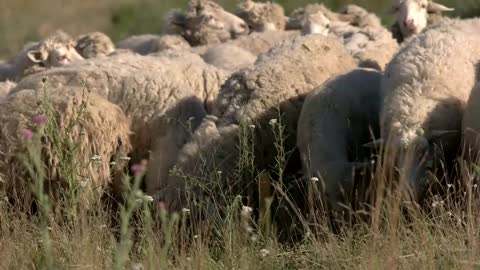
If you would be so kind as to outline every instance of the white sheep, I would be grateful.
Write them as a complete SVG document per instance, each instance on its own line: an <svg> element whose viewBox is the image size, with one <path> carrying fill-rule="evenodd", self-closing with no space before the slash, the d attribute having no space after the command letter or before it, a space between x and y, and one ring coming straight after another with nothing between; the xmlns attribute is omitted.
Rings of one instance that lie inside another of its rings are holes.
<svg viewBox="0 0 480 270"><path fill-rule="evenodd" d="M249 29L246 23L240 18L226 11L220 6L214 2L209 0L190 0L188 7L186 11L174 10L167 14L165 22L165 33L170 34L179 35L185 38L191 46L195 46L208 44L221 43L249 33Z"/></svg>
<svg viewBox="0 0 480 270"><path fill-rule="evenodd" d="M406 44L387 66L382 84L382 93L384 97L381 115L382 138L386 143L387 159L398 158L390 161L397 163L400 169L400 179L411 192L413 199L420 200L425 190L427 173L428 168L434 172L438 160L443 156L446 162L451 162L457 152L460 141L460 133L463 112L471 91L478 79L475 64L480 61L480 19L464 20L448 20L431 27L429 30L415 36Z"/></svg>
<svg viewBox="0 0 480 270"><path fill-rule="evenodd" d="M11 94L3 100L0 109L0 121L2 127L0 131L0 192L28 211L33 200L32 185L34 179L27 169L24 158L29 158L26 146L31 142L36 141L35 136L40 136L44 132L53 136L42 135L42 139L38 139L41 162L43 166L44 184L45 192L54 198L50 202L57 203L65 189L78 188L82 207L86 207L107 190L112 182L112 174L120 175L126 164L120 160L131 151L129 123L127 118L120 108L97 95L74 87L67 87L59 89L49 89L45 97L43 90L33 90L23 89ZM68 136L73 148L69 154L74 155L67 159L64 152L67 142L58 140L63 136ZM69 162L75 162L72 168L62 167L62 161L64 166L69 166ZM74 181L76 186L69 186L68 181ZM54 128L49 131L47 127ZM57 148L61 144L62 149ZM114 166L111 162L117 162Z"/></svg>
<svg viewBox="0 0 480 270"><path fill-rule="evenodd" d="M449 8L443 5L436 3L431 0L394 0L394 3L386 13L396 14L396 21L391 27L392 34L396 40L400 43L412 35L420 33L423 29L429 25L440 22L441 18L440 13L448 11L453 11L453 8Z"/></svg>
<svg viewBox="0 0 480 270"><path fill-rule="evenodd" d="M206 119L198 130L209 135L205 136L194 133L193 138L199 137L200 144L194 141L186 145L180 154L176 166L177 170L189 176L197 177L200 181L199 185L214 186L226 192L228 186L234 190L243 190L248 183L235 181L235 174L240 156L239 143L239 134L243 126L250 125L248 133L254 135L255 147L255 163L259 171L271 169L275 164L276 153L272 129L277 128L276 124L281 122L285 127L285 146L287 150L294 149L296 142L296 127L304 96L331 76L355 67L355 62L342 45L334 39L311 35L312 36L301 36L279 43L267 53L259 55L254 67L234 73L223 85L214 106L214 114L219 120ZM164 200L172 211L185 206L186 184L184 177L173 173L168 179L147 179L147 183L157 180L156 186L162 189L155 191L160 200ZM196 185L194 195L202 197L202 191ZM216 175L216 171L221 171L220 175ZM254 179L243 179L250 182ZM154 167L159 164L149 164ZM215 173L215 176L205 174ZM283 116L280 120L279 114ZM214 178L217 182L213 183Z"/></svg>
<svg viewBox="0 0 480 270"><path fill-rule="evenodd" d="M382 74L372 69L356 69L332 78L310 93L305 100L298 123L297 145L301 156L305 179L318 187L321 196L320 200L333 211L348 211L347 207L353 202L354 186L355 179L359 179L370 158L370 151L361 146L380 135L379 118L381 100L380 89Z"/></svg>
<svg viewBox="0 0 480 270"><path fill-rule="evenodd" d="M241 0L236 9L235 14L246 22L249 27L251 31L263 32L264 31L284 31L286 23L285 14L284 10L282 6L276 3L272 2L267 2L263 3L259 2L255 2L252 0Z"/></svg>
<svg viewBox="0 0 480 270"><path fill-rule="evenodd" d="M50 88L55 89L67 86L82 86L118 105L131 120L132 142L134 149L132 156L132 162L138 162L143 159L148 159L148 154L154 139L159 137L166 132L154 129L163 122L170 111L175 111L176 106L183 100L195 97L207 112L212 110L212 103L226 75L223 71L205 63L199 56L191 53L179 51L177 55L149 56L143 56L131 53L119 54L104 58L97 58L84 61L74 65L49 70L45 72L27 77L17 85L17 89L38 89L41 84L42 78L47 78ZM180 116L172 115L172 120ZM175 120L167 123L175 124ZM177 133L188 131L178 130Z"/></svg>
<svg viewBox="0 0 480 270"><path fill-rule="evenodd" d="M225 43L225 44L214 45L209 47L206 52L200 55L204 60L207 63L226 71L233 72L253 65L257 58L254 54L241 48L237 46Z"/></svg>

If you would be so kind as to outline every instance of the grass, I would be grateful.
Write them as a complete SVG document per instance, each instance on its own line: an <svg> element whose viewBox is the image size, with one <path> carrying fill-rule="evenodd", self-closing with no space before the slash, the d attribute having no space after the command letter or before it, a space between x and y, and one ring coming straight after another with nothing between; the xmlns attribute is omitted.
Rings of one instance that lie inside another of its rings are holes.
<svg viewBox="0 0 480 270"><path fill-rule="evenodd" d="M444 187L444 197L432 196L427 208L421 209L414 205L401 204L400 192L392 187L384 196L380 193L374 202L367 222L352 223L333 233L327 220L315 207L302 211L298 209L283 184L289 179L274 181L274 193L267 195L286 201L288 206L296 209L288 219L295 220L303 234L294 244L277 239L276 229L284 224L270 222L276 211L269 197L262 206L259 215L254 215L250 208L244 205L241 197L225 193L222 201L215 201L215 207L225 214L218 224L192 223L187 227L190 211L186 209L180 213L168 213L163 204L152 204L153 199L140 191L140 183L145 167L141 165L131 169L135 174L132 178L124 177L125 188L124 197L117 212L104 206L101 200L96 200L88 209L84 209L78 193L67 193L73 183L62 194L66 195L60 203L69 212L65 215L55 210L54 205L59 202L48 196L44 188L44 177L40 146L47 140L64 141L69 135L54 129L54 117L50 117L25 143L27 147L25 167L29 172L33 182L31 187L39 210L37 214L29 215L17 209L4 198L0 202L0 269L386 269L476 269L480 267L478 191L469 181L465 193L452 186ZM252 126L245 125L240 130L240 156L237 177L262 180L262 174L257 175L255 167L252 134ZM272 174L281 179L290 152L284 149L285 134L280 117L270 123L278 153ZM373 176L374 180L389 176L387 169L380 166ZM476 167L472 171L462 167L462 176L458 180L471 179ZM65 156L58 165L68 169L72 160ZM80 118L86 109L81 103L78 107ZM42 106L48 109L48 100L43 99ZM313 198L319 197L314 188ZM265 193L259 190L260 198ZM219 175L216 171L209 175ZM74 146L77 142L68 142Z"/></svg>

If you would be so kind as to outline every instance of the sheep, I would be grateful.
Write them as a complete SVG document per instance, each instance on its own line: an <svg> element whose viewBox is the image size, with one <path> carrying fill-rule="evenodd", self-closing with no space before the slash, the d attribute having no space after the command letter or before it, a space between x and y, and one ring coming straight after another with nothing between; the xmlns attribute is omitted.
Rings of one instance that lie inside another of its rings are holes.
<svg viewBox="0 0 480 270"><path fill-rule="evenodd" d="M478 163L480 155L479 133L480 129L480 122L478 116L480 92L480 74L477 74L477 83L472 91L467 104L465 110L462 122L462 137L466 150L467 157L471 158L472 162ZM480 63L476 66L479 67Z"/></svg>
<svg viewBox="0 0 480 270"><path fill-rule="evenodd" d="M190 47L189 43L182 37L178 35L155 35L145 34L147 35L132 36L128 38L117 43L115 47L122 49L128 49L140 54L145 55L154 53L159 52L170 49L179 50L188 50Z"/></svg>
<svg viewBox="0 0 480 270"><path fill-rule="evenodd" d="M248 183L234 181L238 162L241 155L238 147L240 138L239 134L245 126L251 125L251 130L246 133L254 135L255 163L259 171L271 169L275 162L274 136L271 129L276 128L275 124L281 121L285 128L285 146L287 150L295 148L296 126L304 95L334 74L343 72L355 66L355 62L345 49L335 39L312 36L298 36L278 44L268 52L259 56L254 67L236 72L223 84L214 106L213 115L219 120L205 119L201 126L207 129L198 128L193 136L202 142L197 144L194 139L181 150L174 168L182 174L174 173L166 179L152 178L147 177L147 182L162 188L155 192L151 189L159 200L164 200L169 209L177 211L189 203L184 200L187 192L183 174L203 179L202 173L221 171L221 175L207 176L199 185L219 187L223 191L229 190L233 193L244 189ZM202 193L206 190L199 190L196 185L194 195L202 198ZM278 118L280 113L283 117L277 122L271 119ZM220 195L211 189L212 194ZM209 136L198 135L202 132ZM232 189L226 189L229 184ZM215 179L215 184L210 180Z"/></svg>
<svg viewBox="0 0 480 270"><path fill-rule="evenodd" d="M41 86L42 78L47 78L50 88L60 88L66 86L82 86L118 105L131 120L131 129L133 133L131 139L134 150L131 155L132 162L138 162L148 158L153 140L165 132L154 129L165 118L168 111L172 110L184 99L196 97L207 112L211 112L213 100L216 96L221 85L225 79L225 72L205 63L199 56L188 52L180 51L175 55L153 56L142 56L137 54L129 53L114 55L104 58L93 59L66 67L58 68L30 76L22 80L13 91L24 88L37 89ZM186 132L178 129L177 133ZM171 118L181 117L175 115Z"/></svg>
<svg viewBox="0 0 480 270"><path fill-rule="evenodd" d="M441 16L439 15L443 12L453 11L454 9L434 2L430 0L395 0L394 3L387 12L390 14L396 14L396 21L391 27L392 34L399 44L411 36L419 33L427 26L441 21Z"/></svg>
<svg viewBox="0 0 480 270"><path fill-rule="evenodd" d="M108 55L115 51L115 46L110 38L106 34L99 32L93 32L78 36L76 39L76 43L75 48L82 57L86 59L98 57L103 57Z"/></svg>
<svg viewBox="0 0 480 270"><path fill-rule="evenodd" d="M253 65L257 57L248 51L236 46L229 44L219 44L221 45L212 46L204 53L201 56L205 62L226 71L233 72Z"/></svg>
<svg viewBox="0 0 480 270"><path fill-rule="evenodd" d="M4 99L9 93L11 89L13 89L16 85L16 83L8 80L6 81L0 82L0 101Z"/></svg>
<svg viewBox="0 0 480 270"><path fill-rule="evenodd" d="M131 151L131 145L129 139L130 132L127 118L118 106L114 105L98 95L73 87L50 90L45 96L42 91L23 89L14 93L4 99L0 108L0 123L2 123L0 131L0 190L11 200L28 211L33 199L31 184L34 179L27 169L24 158L36 158L30 153L37 153L41 150L41 160L44 171L39 173L43 173L45 190L53 199L53 204L57 203L65 189L81 188L79 200L84 208L90 204L109 188L112 181L112 174L120 174L125 164L121 159ZM67 136L71 147L72 160L65 160L65 153L68 142L58 139ZM36 142L42 146L35 152L31 152L28 147L40 147ZM72 168L64 167L69 162L75 162ZM74 187L70 185L69 181L74 181ZM116 160L115 165L109 163ZM57 148L60 143L62 149Z"/></svg>
<svg viewBox="0 0 480 270"><path fill-rule="evenodd" d="M243 36L229 42L227 43L238 47L248 51L257 56L262 53L266 53L275 45L289 39L296 37L300 35L300 31L269 31L265 32L255 32L247 36Z"/></svg>
<svg viewBox="0 0 480 270"><path fill-rule="evenodd" d="M380 86L382 74L376 70L368 69L355 69L332 78L310 93L305 100L298 122L297 146L301 156L305 179L314 179L322 196L321 201L332 211L349 211L344 207L353 202L354 182L360 175L370 157L370 151L361 146L380 135L379 117L381 100L380 95ZM358 170L358 175L354 173Z"/></svg>
<svg viewBox="0 0 480 270"><path fill-rule="evenodd" d="M465 106L476 80L476 69L473 63L478 63L480 59L480 19L470 20L446 20L415 36L405 45L401 49L387 66L382 82L382 89L383 101L381 113L381 136L385 143L385 153L386 162L397 163L400 170L400 178L401 184L406 186L408 192L404 194L416 201L422 200L427 184L425 180L428 171L435 173L435 165L443 155L446 162L451 162L458 150L462 118Z"/></svg>
<svg viewBox="0 0 480 270"><path fill-rule="evenodd" d="M78 54L74 47L75 42L72 37L60 30L48 36L38 43L29 43L13 58L7 63L0 67L0 81L10 80L17 81L26 75L44 70L44 69L52 67L67 65L71 63L83 60L83 57Z"/></svg>
<svg viewBox="0 0 480 270"><path fill-rule="evenodd" d="M235 12L236 15L244 20L252 31L262 32L267 31L284 31L286 23L284 10L282 6L276 3L272 2L261 3L257 3L252 0L243 0L237 5L237 9Z"/></svg>
<svg viewBox="0 0 480 270"><path fill-rule="evenodd" d="M222 43L228 40L244 35L248 34L249 30L248 26L242 19L232 14L225 11L222 7L210 0L190 0L188 7L186 11L174 10L168 13L166 17L164 33L179 35L185 38L191 46L196 46L209 44Z"/></svg>

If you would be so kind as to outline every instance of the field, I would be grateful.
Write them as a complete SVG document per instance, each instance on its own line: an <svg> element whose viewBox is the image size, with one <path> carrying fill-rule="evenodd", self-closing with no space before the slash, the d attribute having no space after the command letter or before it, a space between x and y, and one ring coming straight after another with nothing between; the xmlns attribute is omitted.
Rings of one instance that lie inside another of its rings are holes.
<svg viewBox="0 0 480 270"><path fill-rule="evenodd" d="M140 191L140 180L145 171L141 164L130 170L137 174L131 179L124 179L129 186L124 202L118 207L106 204L105 198L99 196L85 208L81 206L82 182L70 173L80 165L67 154L56 165L71 185L66 193L61 195L60 208L45 196L43 168L39 163L41 156L40 145L45 140L53 142L59 152L71 153L78 142L70 140L71 134L58 132L52 116L44 120L38 122L39 128L32 134L24 134L27 154L22 165L34 181L29 187L35 198L35 216L27 215L0 193L0 269L260 269L480 269L480 192L471 180L478 177L480 169L476 166L459 167L455 182L467 183L467 188L462 189L455 185L441 186L442 198L433 196L424 207L402 202L400 193L394 187L386 194L377 194L369 207L368 216L362 209L352 214L354 218L363 222L351 222L332 233L332 226L321 213L312 211L307 215L294 210L286 217L276 217L277 209L266 207L258 219L253 219L249 209L235 196L218 205L226 215L218 223L184 225L191 212L186 208L180 213L168 213L162 204L151 203L153 199ZM28 40L34 40L60 27L74 34L97 30L105 31L116 40L135 34L160 32L162 28L161 14L171 8L183 6L186 1L166 0L82 0L0 0L0 56L6 58L14 53ZM457 7L457 16L480 16L480 0L464 0L460 3L450 0L440 2ZM380 14L388 5L388 1L371 0L349 1L324 1L334 9L345 2L354 2ZM386 182L391 168L379 166L372 174L372 179ZM293 199L278 186L275 195L295 210ZM302 0L280 0L288 10L312 1ZM281 173L289 149L280 149L276 167ZM239 159L249 160L251 154L248 140L240 146L244 155ZM276 232L290 221L296 225L280 238ZM281 126L275 132L278 148L282 145ZM234 0L218 1L231 9L234 5ZM71 123L72 129L83 116L80 109L78 117ZM391 17L381 16L387 26L391 21ZM270 223L271 215L279 222ZM102 162L91 156L92 162ZM47 105L45 115L50 116Z"/></svg>

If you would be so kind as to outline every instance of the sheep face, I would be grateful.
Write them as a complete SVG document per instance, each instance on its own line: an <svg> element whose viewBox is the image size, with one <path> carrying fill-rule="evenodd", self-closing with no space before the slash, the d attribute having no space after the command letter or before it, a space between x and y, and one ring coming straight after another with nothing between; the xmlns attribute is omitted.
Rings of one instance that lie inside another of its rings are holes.
<svg viewBox="0 0 480 270"><path fill-rule="evenodd" d="M427 19L429 13L439 13L445 11L452 11L453 9L431 1L427 0L395 0L395 2L387 13L396 14L398 24L402 33L405 38L411 36L411 35L420 33L427 25Z"/></svg>
<svg viewBox="0 0 480 270"><path fill-rule="evenodd" d="M191 1L185 20L185 29L193 35L193 36L206 34L216 36L216 39L222 42L231 39L233 39L239 36L248 34L249 29L244 20L226 11L214 2L201 0L202 1Z"/></svg>
<svg viewBox="0 0 480 270"><path fill-rule="evenodd" d="M57 31L57 32L43 40L35 47L28 50L27 55L30 60L34 63L46 68L66 65L84 59L75 49L75 43L71 37L65 33L61 31Z"/></svg>
<svg viewBox="0 0 480 270"><path fill-rule="evenodd" d="M302 34L320 34L326 36L327 36L330 30L330 20L324 16L321 12L317 12L319 13L310 14L306 14L306 15L302 21Z"/></svg>
<svg viewBox="0 0 480 270"><path fill-rule="evenodd" d="M275 3L271 2L265 3L258 3L251 0L242 0L237 6L237 10L235 14L246 21L249 27L253 31L261 32L268 31L280 31L285 29L286 22L284 9L279 5Z"/></svg>

